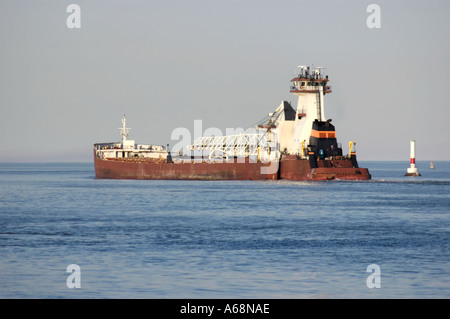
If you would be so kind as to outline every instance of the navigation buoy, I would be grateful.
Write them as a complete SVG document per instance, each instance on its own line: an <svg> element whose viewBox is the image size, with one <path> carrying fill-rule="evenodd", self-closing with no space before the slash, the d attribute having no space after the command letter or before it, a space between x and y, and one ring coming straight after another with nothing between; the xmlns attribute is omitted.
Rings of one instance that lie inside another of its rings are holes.
<svg viewBox="0 0 450 319"><path fill-rule="evenodd" d="M417 169L415 165L415 140L411 140L410 143L410 166L411 167L407 168L407 173L404 175L407 176L421 176Z"/></svg>
<svg viewBox="0 0 450 319"><path fill-rule="evenodd" d="M430 164L430 169L435 169L434 161L431 161Z"/></svg>

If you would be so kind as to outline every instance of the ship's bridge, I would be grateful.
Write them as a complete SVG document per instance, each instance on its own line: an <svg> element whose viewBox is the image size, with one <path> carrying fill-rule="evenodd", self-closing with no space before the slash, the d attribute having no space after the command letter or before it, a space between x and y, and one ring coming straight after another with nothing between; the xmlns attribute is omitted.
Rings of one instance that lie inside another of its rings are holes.
<svg viewBox="0 0 450 319"><path fill-rule="evenodd" d="M290 90L291 93L316 93L322 88L324 94L332 92L331 87L328 83L328 75L323 76L321 70L324 68L318 67L313 67L311 71L309 66L300 66L300 72L297 77L296 77L291 80L293 83Z"/></svg>

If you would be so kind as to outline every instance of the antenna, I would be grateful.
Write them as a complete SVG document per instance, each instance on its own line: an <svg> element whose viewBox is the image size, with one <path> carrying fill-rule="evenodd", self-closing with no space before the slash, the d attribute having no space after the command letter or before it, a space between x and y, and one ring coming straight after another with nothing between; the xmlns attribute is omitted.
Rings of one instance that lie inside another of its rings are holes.
<svg viewBox="0 0 450 319"><path fill-rule="evenodd" d="M318 74L322 74L321 70L325 70L327 68L323 67L315 67L316 71Z"/></svg>
<svg viewBox="0 0 450 319"><path fill-rule="evenodd" d="M299 70L301 70L299 75L303 76L304 74L304 70L307 69L307 66L303 65L300 65L297 67L301 69Z"/></svg>

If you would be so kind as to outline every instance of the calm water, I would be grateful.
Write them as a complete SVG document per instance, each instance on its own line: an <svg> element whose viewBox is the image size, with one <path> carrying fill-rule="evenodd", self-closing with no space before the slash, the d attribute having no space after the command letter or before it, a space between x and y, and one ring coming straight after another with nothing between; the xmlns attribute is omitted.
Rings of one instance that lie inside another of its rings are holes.
<svg viewBox="0 0 450 319"><path fill-rule="evenodd" d="M423 298L450 298L450 162L436 162L436 170L429 170L429 163L418 162L421 177L405 177L407 162L361 162L362 166L369 167L374 180L362 182L334 181L329 182L175 181L147 181L95 180L92 163L0 164L0 298ZM81 289L69 289L66 284L69 264L78 264L81 270ZM381 274L381 288L368 289L366 282L369 264L378 264Z"/></svg>

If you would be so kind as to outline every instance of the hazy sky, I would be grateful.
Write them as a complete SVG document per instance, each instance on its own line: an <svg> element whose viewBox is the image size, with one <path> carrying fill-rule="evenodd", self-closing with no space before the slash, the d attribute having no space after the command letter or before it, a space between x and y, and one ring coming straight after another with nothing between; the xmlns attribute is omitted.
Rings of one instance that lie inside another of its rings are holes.
<svg viewBox="0 0 450 319"><path fill-rule="evenodd" d="M450 160L449 118L450 64L450 1L363 1L359 0L347 1L326 0L316 1L208 1L186 0L182 1L78 0L34 0L30 1L2 0L0 4L0 106L1 110L0 141L0 161L92 161L92 145L97 142L120 141L119 129L121 117L126 113L128 125L132 128L130 138L139 143L177 144L170 140L172 131L180 126L193 130L194 120L203 119L203 128L216 127L221 129L251 126L277 107L283 99L296 105L297 97L289 93L290 80L294 77L298 66L306 64L325 67L334 93L325 96L325 116L333 119L339 141L347 154L349 140L356 140L359 160L409 160L409 139L415 138L417 160ZM67 28L67 5L77 3L81 9L81 29ZM381 10L381 28L368 28L366 21L370 14L366 10L370 3L378 4Z"/></svg>

